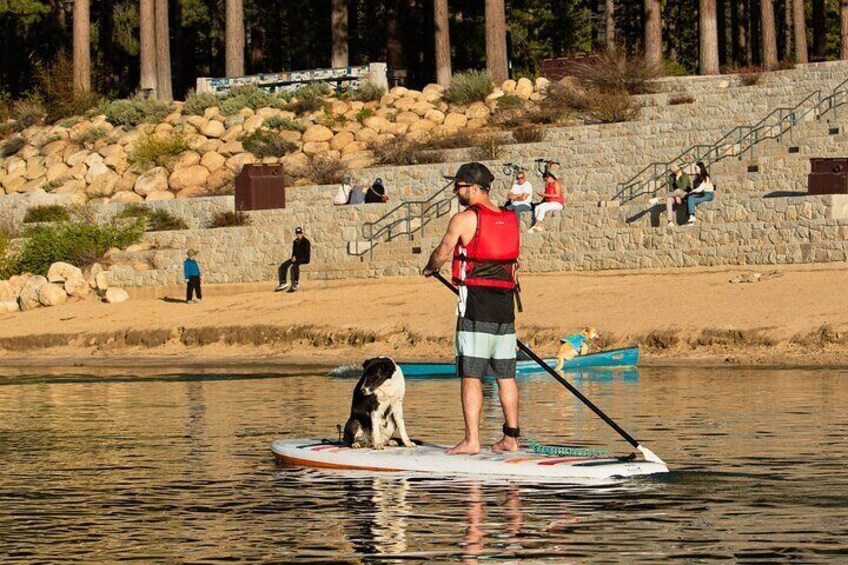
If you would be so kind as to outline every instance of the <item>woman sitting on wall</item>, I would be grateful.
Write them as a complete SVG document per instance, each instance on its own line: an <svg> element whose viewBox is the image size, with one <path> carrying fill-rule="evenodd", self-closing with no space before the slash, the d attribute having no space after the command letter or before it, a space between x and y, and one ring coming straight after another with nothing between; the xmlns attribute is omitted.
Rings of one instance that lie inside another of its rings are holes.
<svg viewBox="0 0 848 565"><path fill-rule="evenodd" d="M708 202L713 200L715 187L704 163L700 161L696 163L697 173L693 185L693 189L689 194L687 200L687 205L689 216L688 223L693 225L696 221L695 216L695 210L697 206L703 202Z"/></svg>
<svg viewBox="0 0 848 565"><path fill-rule="evenodd" d="M544 173L545 189L543 193L536 193L544 199L535 207L534 214L534 224L527 232L534 232L543 231L542 223L547 212L562 210L564 205L564 190L561 184L552 172L548 171Z"/></svg>

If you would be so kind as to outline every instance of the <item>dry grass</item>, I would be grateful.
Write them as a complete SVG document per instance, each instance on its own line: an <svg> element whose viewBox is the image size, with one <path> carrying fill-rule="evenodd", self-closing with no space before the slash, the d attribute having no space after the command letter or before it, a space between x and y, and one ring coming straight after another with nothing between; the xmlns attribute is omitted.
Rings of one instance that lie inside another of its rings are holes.
<svg viewBox="0 0 848 565"><path fill-rule="evenodd" d="M590 108L587 113L590 118L602 123L615 123L634 120L639 116L640 108L634 102L626 92L598 92L593 96Z"/></svg>
<svg viewBox="0 0 848 565"><path fill-rule="evenodd" d="M348 172L347 164L338 159L321 155L312 155L304 167L299 171L299 176L310 180L315 183L320 185L339 184L343 182L345 176Z"/></svg>
<svg viewBox="0 0 848 565"><path fill-rule="evenodd" d="M517 128L512 131L512 136L516 143L538 143L544 141L547 132L543 127L536 125L527 125Z"/></svg>
<svg viewBox="0 0 848 565"><path fill-rule="evenodd" d="M641 94L654 92L654 80L660 77L663 69L646 65L644 57L635 56L630 57L623 53L616 54L603 54L589 58L585 61L574 65L574 76L584 85L605 92L625 92L629 94Z"/></svg>
<svg viewBox="0 0 848 565"><path fill-rule="evenodd" d="M417 141L406 138L397 138L379 143L373 143L368 147L372 152L377 163L383 165L408 166L413 165L444 162L444 156L441 150L435 149L428 144L421 144Z"/></svg>
<svg viewBox="0 0 848 565"><path fill-rule="evenodd" d="M478 138L476 147L472 148L471 155L473 159L482 161L489 160L494 160L501 159L506 151L504 135L497 133L490 133L482 136Z"/></svg>

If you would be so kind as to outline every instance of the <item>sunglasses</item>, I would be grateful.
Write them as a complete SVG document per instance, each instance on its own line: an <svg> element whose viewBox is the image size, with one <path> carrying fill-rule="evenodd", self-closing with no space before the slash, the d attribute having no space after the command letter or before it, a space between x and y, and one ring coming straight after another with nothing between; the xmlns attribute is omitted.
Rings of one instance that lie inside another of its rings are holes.
<svg viewBox="0 0 848 565"><path fill-rule="evenodd" d="M454 185L453 191L456 192L463 188L467 188L473 185L467 183L455 182Z"/></svg>

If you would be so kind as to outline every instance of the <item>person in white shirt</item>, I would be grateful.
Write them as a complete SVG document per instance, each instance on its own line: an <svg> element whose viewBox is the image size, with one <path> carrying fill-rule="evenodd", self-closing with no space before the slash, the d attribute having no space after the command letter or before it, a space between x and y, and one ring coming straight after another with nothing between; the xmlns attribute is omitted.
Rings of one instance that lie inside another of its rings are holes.
<svg viewBox="0 0 848 565"><path fill-rule="evenodd" d="M515 181L507 195L507 199L510 201L505 207L505 209L515 211L517 217L520 223L520 213L523 212L533 213L532 202L533 188L531 184L526 178L525 170L517 173Z"/></svg>
<svg viewBox="0 0 848 565"><path fill-rule="evenodd" d="M348 204L353 187L351 178L349 175L345 175L343 182L339 187L337 192L333 200L333 205L344 205Z"/></svg>

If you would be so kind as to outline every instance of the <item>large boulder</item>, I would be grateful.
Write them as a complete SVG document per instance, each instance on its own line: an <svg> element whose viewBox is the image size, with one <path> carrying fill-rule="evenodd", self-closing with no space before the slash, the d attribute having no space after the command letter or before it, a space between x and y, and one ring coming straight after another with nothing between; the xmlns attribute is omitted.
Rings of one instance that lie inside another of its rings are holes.
<svg viewBox="0 0 848 565"><path fill-rule="evenodd" d="M197 187L205 185L210 172L206 167L199 164L175 170L169 177L168 182L171 189L175 191L179 191L191 187Z"/></svg>
<svg viewBox="0 0 848 565"><path fill-rule="evenodd" d="M211 120L198 129L200 134L208 138L220 138L226 131L226 127L222 122L215 120Z"/></svg>
<svg viewBox="0 0 848 565"><path fill-rule="evenodd" d="M0 313L5 313L16 312L20 310L19 303L15 300L0 300Z"/></svg>
<svg viewBox="0 0 848 565"><path fill-rule="evenodd" d="M443 124L444 127L448 129L458 129L464 127L468 121L468 117L464 114L459 113L455 112L449 112L445 117Z"/></svg>
<svg viewBox="0 0 848 565"><path fill-rule="evenodd" d="M227 168L236 173L239 173L245 164L252 164L257 161L256 157L250 153L243 153L234 155L226 160L225 165Z"/></svg>
<svg viewBox="0 0 848 565"><path fill-rule="evenodd" d="M386 129L391 122L385 118L378 115L376 116L372 116L367 118L363 121L363 125L367 128L379 133Z"/></svg>
<svg viewBox="0 0 848 565"><path fill-rule="evenodd" d="M316 124L316 125L309 126L303 134L302 139L304 143L315 142L327 142L331 140L334 135L331 129L325 126Z"/></svg>
<svg viewBox="0 0 848 565"><path fill-rule="evenodd" d="M175 195L169 191L157 191L149 194L145 197L145 201L148 202L168 200L172 200L175 199Z"/></svg>
<svg viewBox="0 0 848 565"><path fill-rule="evenodd" d="M31 310L40 307L41 303L39 299L39 292L42 286L50 284L45 276L36 275L27 279L21 291L19 298L20 309L23 311Z"/></svg>
<svg viewBox="0 0 848 565"><path fill-rule="evenodd" d="M101 291L105 291L109 289L110 285L108 272L102 270L93 275L94 285L94 289Z"/></svg>
<svg viewBox="0 0 848 565"><path fill-rule="evenodd" d="M527 78L522 77L518 81L514 91L515 95L524 100L529 100L531 96L534 92L534 86L532 82ZM509 92L504 88L504 92Z"/></svg>
<svg viewBox="0 0 848 565"><path fill-rule="evenodd" d="M91 289L88 283L84 277L81 275L78 277L71 277L64 281L64 291L70 296L81 298L86 296L90 293Z"/></svg>
<svg viewBox="0 0 848 565"><path fill-rule="evenodd" d="M82 278L82 271L73 265L65 262L55 262L49 267L47 275L47 280L52 283L64 282L71 278L77 277Z"/></svg>
<svg viewBox="0 0 848 565"><path fill-rule="evenodd" d="M336 134L330 143L330 148L336 150L343 150L345 146L349 144L354 141L354 134L349 131L343 131Z"/></svg>
<svg viewBox="0 0 848 565"><path fill-rule="evenodd" d="M48 284L41 286L39 290L38 298L41 305L48 307L62 305L67 301L67 294L62 286L49 283Z"/></svg>
<svg viewBox="0 0 848 565"><path fill-rule="evenodd" d="M85 177L86 182L90 184L94 182L97 177L112 172L106 164L102 161L96 161L92 164L89 167Z"/></svg>
<svg viewBox="0 0 848 565"><path fill-rule="evenodd" d="M86 189L86 194L91 198L108 197L115 193L115 188L120 177L115 173L111 171L107 173L98 175Z"/></svg>
<svg viewBox="0 0 848 565"><path fill-rule="evenodd" d="M168 180L169 174L167 169L163 167L156 167L145 172L136 180L133 191L143 196L147 196L152 193L156 192L167 191L168 187Z"/></svg>
<svg viewBox="0 0 848 565"><path fill-rule="evenodd" d="M104 298L105 302L112 304L124 302L128 300L129 296L127 292L123 289L119 288L109 288L106 292Z"/></svg>
<svg viewBox="0 0 848 565"><path fill-rule="evenodd" d="M63 163L57 163L48 168L46 175L47 182L55 186L56 186L71 178L70 168Z"/></svg>
<svg viewBox="0 0 848 565"><path fill-rule="evenodd" d="M224 166L226 159L220 154L214 151L211 151L204 154L199 163L211 172L210 173L215 171Z"/></svg>
<svg viewBox="0 0 848 565"><path fill-rule="evenodd" d="M0 283L0 300L15 300L17 297L18 289L14 288L12 284L9 281L3 280Z"/></svg>
<svg viewBox="0 0 848 565"><path fill-rule="evenodd" d="M252 133L264 125L264 118L255 115L246 119L244 123L242 124L244 132L248 133Z"/></svg>

